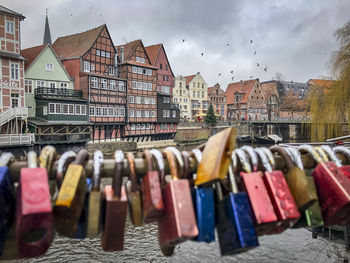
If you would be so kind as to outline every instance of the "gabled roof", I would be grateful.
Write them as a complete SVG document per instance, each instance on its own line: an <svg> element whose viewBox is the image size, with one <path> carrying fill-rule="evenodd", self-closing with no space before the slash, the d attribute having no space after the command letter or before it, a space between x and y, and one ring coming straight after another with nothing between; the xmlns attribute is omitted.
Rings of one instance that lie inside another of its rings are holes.
<svg viewBox="0 0 350 263"><path fill-rule="evenodd" d="M212 87L208 87L208 96L215 95L217 94L211 94L215 92L213 91L217 89L219 90L221 94L219 95L224 94L226 93L221 89L221 88L219 84L218 83L216 84Z"/></svg>
<svg viewBox="0 0 350 263"><path fill-rule="evenodd" d="M142 65L154 65L152 64L151 63L151 61L149 57L141 39L137 40L135 40L122 45L115 46L116 50L117 48L118 56L120 56L121 52L121 47L124 47L124 61L121 63L134 62L131 58L135 51L138 46L141 45L145 52L145 54L147 58L150 63L149 64L148 62Z"/></svg>
<svg viewBox="0 0 350 263"><path fill-rule="evenodd" d="M278 82L273 80L271 81L262 82L261 85L262 90L265 96L265 99L268 100L274 95L277 97L279 97L278 88ZM276 85L271 85L270 83L274 83Z"/></svg>
<svg viewBox="0 0 350 263"><path fill-rule="evenodd" d="M197 74L193 75L185 76L184 77L186 80L186 87L188 85Z"/></svg>
<svg viewBox="0 0 350 263"><path fill-rule="evenodd" d="M306 83L312 85L314 85L312 84L317 85L321 87L329 87L335 84L336 82L335 80L319 79L311 79Z"/></svg>
<svg viewBox="0 0 350 263"><path fill-rule="evenodd" d="M25 17L21 14L16 12L5 7L1 5L0 6L0 12L9 14L19 17L22 21Z"/></svg>
<svg viewBox="0 0 350 263"><path fill-rule="evenodd" d="M82 57L91 47L99 36L101 32L106 26L105 24L81 33L60 37L56 39L52 46L58 56L62 58L73 58Z"/></svg>
<svg viewBox="0 0 350 263"><path fill-rule="evenodd" d="M173 77L174 77L174 75L166 53L163 44L157 44L153 45L146 47L145 48L151 63L153 66L157 66L155 65L156 63L162 48L164 53L171 72Z"/></svg>
<svg viewBox="0 0 350 263"><path fill-rule="evenodd" d="M25 59L24 69L27 70L27 69L38 56L43 50L44 49L45 49L47 45L45 44L37 46L36 46L29 48L26 49L22 49L20 53Z"/></svg>
<svg viewBox="0 0 350 263"><path fill-rule="evenodd" d="M247 103L248 102L248 98L255 84L258 79L253 79L255 80L249 80L232 83L229 83L225 92L227 103L227 104L231 104L234 103L234 94L238 92L239 93L244 94L242 100L239 102L243 103Z"/></svg>

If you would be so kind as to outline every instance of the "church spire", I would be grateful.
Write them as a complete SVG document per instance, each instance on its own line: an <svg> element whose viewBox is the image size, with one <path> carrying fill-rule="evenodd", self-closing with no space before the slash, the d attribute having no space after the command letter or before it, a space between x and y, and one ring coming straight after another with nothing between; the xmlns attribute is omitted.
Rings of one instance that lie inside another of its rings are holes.
<svg viewBox="0 0 350 263"><path fill-rule="evenodd" d="M48 19L48 9L46 9L46 13L45 28L43 42L43 44L52 44L51 36L50 31Z"/></svg>

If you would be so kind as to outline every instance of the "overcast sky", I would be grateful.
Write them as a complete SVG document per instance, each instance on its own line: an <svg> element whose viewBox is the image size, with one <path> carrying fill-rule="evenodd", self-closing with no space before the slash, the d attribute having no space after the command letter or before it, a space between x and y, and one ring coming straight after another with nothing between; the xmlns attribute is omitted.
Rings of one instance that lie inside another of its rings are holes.
<svg viewBox="0 0 350 263"><path fill-rule="evenodd" d="M137 0L130 1L109 0L0 0L2 5L23 14L26 18L21 25L22 49L42 44L45 18L45 8L48 8L50 28L53 42L57 37L85 31L106 23L115 46L137 39L142 39L145 46L159 43L163 43L175 75L189 75L200 72L210 87L218 82L225 91L229 82L245 79L258 78L262 81L270 80L279 72L288 80L305 82L309 79L324 76L332 77L328 62L332 51L337 50L338 46L333 32L350 20L350 2L346 0L292 0L278 0L274 1L250 0ZM267 73L263 70L267 66Z"/></svg>

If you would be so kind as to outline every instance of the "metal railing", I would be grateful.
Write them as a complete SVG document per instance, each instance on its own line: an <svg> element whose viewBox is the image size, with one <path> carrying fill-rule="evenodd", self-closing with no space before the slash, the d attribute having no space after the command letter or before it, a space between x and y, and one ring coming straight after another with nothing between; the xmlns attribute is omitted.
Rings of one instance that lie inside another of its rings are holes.
<svg viewBox="0 0 350 263"><path fill-rule="evenodd" d="M0 134L0 146L8 146L25 145L29 145L34 144L35 140L35 135L33 134Z"/></svg>
<svg viewBox="0 0 350 263"><path fill-rule="evenodd" d="M11 108L5 111L0 114L0 126L4 125L6 123L15 118L27 118L28 116L28 108L26 107L14 107L16 108Z"/></svg>
<svg viewBox="0 0 350 263"><path fill-rule="evenodd" d="M41 88L36 88L34 92L35 97L41 97L45 98L49 97L64 98L81 99L82 97L82 91L80 90L76 90L64 88L53 88L39 87Z"/></svg>

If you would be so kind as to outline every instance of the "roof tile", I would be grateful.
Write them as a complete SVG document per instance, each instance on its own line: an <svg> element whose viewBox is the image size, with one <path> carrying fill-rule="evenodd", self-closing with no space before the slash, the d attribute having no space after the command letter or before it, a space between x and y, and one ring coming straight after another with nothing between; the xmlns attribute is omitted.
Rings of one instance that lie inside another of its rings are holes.
<svg viewBox="0 0 350 263"><path fill-rule="evenodd" d="M245 94L244 95L241 101L241 103L247 103L248 101L249 94L250 94L257 80L255 79L253 80L249 80L232 83L229 83L225 92L227 103L227 104L231 104L234 103L234 95L236 92L241 93Z"/></svg>
<svg viewBox="0 0 350 263"><path fill-rule="evenodd" d="M36 58L42 51L42 50L48 45L45 44L41 45L25 49L22 49L20 53L25 59L25 64L24 66L25 70L27 69Z"/></svg>

